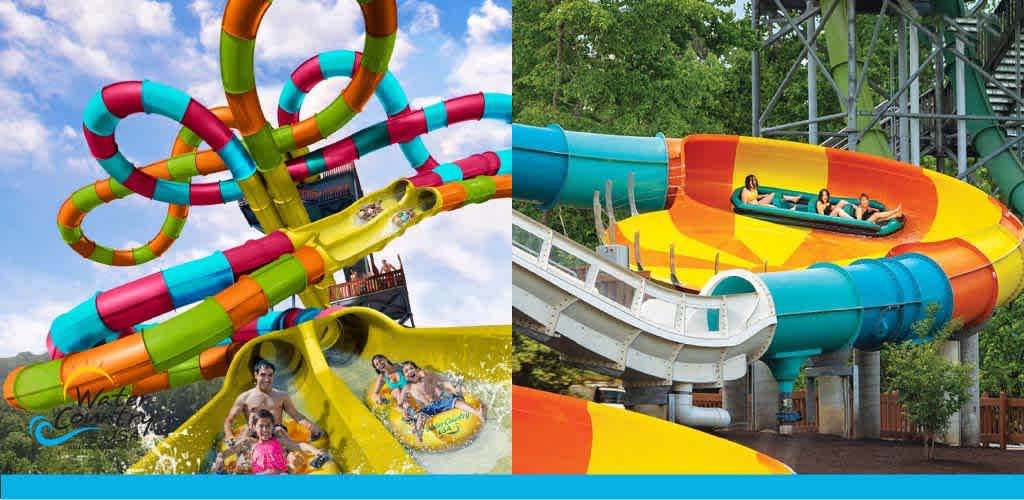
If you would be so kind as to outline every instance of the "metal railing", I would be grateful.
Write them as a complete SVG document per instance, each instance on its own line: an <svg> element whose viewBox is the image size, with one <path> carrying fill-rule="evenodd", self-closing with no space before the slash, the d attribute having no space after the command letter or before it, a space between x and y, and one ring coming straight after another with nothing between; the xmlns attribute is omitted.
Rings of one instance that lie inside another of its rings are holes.
<svg viewBox="0 0 1024 500"><path fill-rule="evenodd" d="M732 336L747 327L757 307L757 300L749 300L749 293L740 297L690 295L660 286L634 273L600 257L585 247L541 224L518 213L513 214L513 261L530 264L543 272L558 278L601 299L604 306L617 310L674 333L693 337L720 338Z"/></svg>
<svg viewBox="0 0 1024 500"><path fill-rule="evenodd" d="M980 21L977 35L976 52L978 59L987 71L994 73L997 69L1006 52L1013 46L1024 21L1024 0L1003 0L995 9L992 14Z"/></svg>

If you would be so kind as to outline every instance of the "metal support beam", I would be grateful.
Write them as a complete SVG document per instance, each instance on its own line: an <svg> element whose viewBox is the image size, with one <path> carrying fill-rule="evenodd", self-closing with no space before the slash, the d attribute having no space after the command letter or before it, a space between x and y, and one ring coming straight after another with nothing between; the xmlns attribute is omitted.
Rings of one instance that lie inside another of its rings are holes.
<svg viewBox="0 0 1024 500"><path fill-rule="evenodd" d="M795 20L797 24L802 24L806 21L810 21L813 22L813 18L820 13L820 9L816 7L809 1L807 10L797 18ZM765 48L775 43L788 34L792 32L791 27L783 27L778 31L771 34L765 42L763 42L762 47Z"/></svg>
<svg viewBox="0 0 1024 500"><path fill-rule="evenodd" d="M847 127L848 133L847 150L856 152L859 138L857 122L857 116L856 43L857 36L856 23L856 0L846 0L847 10L847 42L848 46L847 59L847 94L846 98L847 106Z"/></svg>
<svg viewBox="0 0 1024 500"><path fill-rule="evenodd" d="M909 108L911 113L920 113L920 82L916 75L920 72L919 51L920 47L917 28L908 26L909 40L909 67L917 69L914 74L908 76L901 89L908 83L910 92L909 101ZM912 117L909 123L910 131L910 164L921 165L920 122L918 118ZM903 24L909 26L909 21L904 19ZM903 93L898 91L897 96Z"/></svg>
<svg viewBox="0 0 1024 500"><path fill-rule="evenodd" d="M808 125L812 123L819 123L847 116L847 113L842 112L832 114L818 117L813 120L805 120L763 128L762 132L772 132L805 125Z"/></svg>
<svg viewBox="0 0 1024 500"><path fill-rule="evenodd" d="M838 96L842 99L843 95L837 84L828 70L828 66L823 64L818 57L812 41L806 39L801 31L797 29L792 17L788 15L780 0L774 0L782 15L785 21L803 44L807 51L808 55L815 60L817 67L826 78ZM830 18L835 7L834 5L826 14L821 23L822 28L826 25L826 21Z"/></svg>
<svg viewBox="0 0 1024 500"><path fill-rule="evenodd" d="M907 44L905 23L901 20L897 20L897 87L905 87L908 72L907 61ZM898 151L898 160L906 163L910 161L909 126L909 120L905 117L900 117L898 130L899 146L893 151ZM908 111L908 98L906 94L902 94L899 98L899 110L902 114Z"/></svg>
<svg viewBox="0 0 1024 500"><path fill-rule="evenodd" d="M958 176L963 176L967 168L967 122L961 118L956 121L957 129L957 168ZM955 64L956 92L956 106L958 115L966 115L965 69L962 60L957 60ZM957 50L964 52L964 41L958 37L956 41Z"/></svg>
<svg viewBox="0 0 1024 500"><path fill-rule="evenodd" d="M934 89L933 93L934 103L934 112L941 115L943 112L945 65L945 60L943 48L945 43L942 39L932 38L934 47L938 54L935 60L934 83ZM945 142L943 130L943 122L940 118L933 121L934 128L932 141L936 151L935 153L938 169L940 173L945 165ZM943 29L941 18L938 22L939 32L941 33Z"/></svg>
<svg viewBox="0 0 1024 500"><path fill-rule="evenodd" d="M760 48L755 47L751 55L752 62L751 67L752 90L751 111L752 109L751 118L752 122L751 135L755 137L761 136L760 123L759 119L761 115L760 110L760 88L761 84L760 71ZM759 31L759 26L758 1L751 1L751 22L753 31L757 34Z"/></svg>
<svg viewBox="0 0 1024 500"><path fill-rule="evenodd" d="M814 121L817 117L817 83L816 64L813 59L807 58L807 65L808 108L808 120L810 120L808 128L808 143L814 145L819 144L819 134L818 123ZM809 16L807 20L807 28L808 34L816 33L814 16ZM813 0L807 0L806 6L808 12L812 12L813 7ZM811 37L812 41L816 39Z"/></svg>

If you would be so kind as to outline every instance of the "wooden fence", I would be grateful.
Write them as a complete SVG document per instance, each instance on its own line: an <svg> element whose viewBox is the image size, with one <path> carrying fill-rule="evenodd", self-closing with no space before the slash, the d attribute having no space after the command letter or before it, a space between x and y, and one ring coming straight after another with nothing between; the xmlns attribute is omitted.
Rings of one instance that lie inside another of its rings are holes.
<svg viewBox="0 0 1024 500"><path fill-rule="evenodd" d="M1024 398L1008 398L1004 392L995 397L983 395L980 399L980 415L981 441L984 446L997 442L1004 450L1008 444L1024 444ZM881 436L885 438L904 439L916 439L919 435L919 429L910 422L904 414L896 393L882 393L881 398ZM715 393L694 393L694 405L699 407L722 408L721 392ZM802 415L807 416L806 395L805 391L795 391L793 395L794 409ZM817 430L817 422L804 419L794 425L794 432L812 432Z"/></svg>
<svg viewBox="0 0 1024 500"><path fill-rule="evenodd" d="M981 440L986 446L990 443L999 443L1001 449L1005 449L1008 444L1024 444L1024 398L1008 398L1004 392L995 397L981 396Z"/></svg>

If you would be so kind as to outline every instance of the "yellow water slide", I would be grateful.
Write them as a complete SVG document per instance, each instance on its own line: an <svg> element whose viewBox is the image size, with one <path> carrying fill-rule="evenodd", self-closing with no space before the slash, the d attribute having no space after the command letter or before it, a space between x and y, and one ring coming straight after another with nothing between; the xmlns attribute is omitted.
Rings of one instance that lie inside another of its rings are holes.
<svg viewBox="0 0 1024 500"><path fill-rule="evenodd" d="M278 381L284 380L300 411L316 422L327 432L332 456L344 473L417 473L426 471L365 405L359 393L355 392L334 373L337 366L357 362L368 363L373 354L383 354L393 359L413 359L421 366L442 372L451 372L468 380L509 385L511 377L511 326L416 328L403 327L375 310L355 307L327 310L314 320L252 340L241 349L232 362L220 392L205 406L127 471L135 474L198 473L208 470L213 458L213 451L222 437L223 424L236 396L253 386L251 367L257 356L274 362L278 367Z"/></svg>

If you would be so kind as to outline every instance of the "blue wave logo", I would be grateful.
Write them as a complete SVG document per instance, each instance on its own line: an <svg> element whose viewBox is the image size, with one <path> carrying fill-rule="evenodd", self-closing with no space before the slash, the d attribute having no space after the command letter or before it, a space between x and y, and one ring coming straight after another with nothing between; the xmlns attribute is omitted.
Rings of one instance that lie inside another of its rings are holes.
<svg viewBox="0 0 1024 500"><path fill-rule="evenodd" d="M90 431L99 430L99 427L87 427L79 428L62 435L51 438L44 435L43 431L47 429L55 430L52 424L42 416L35 416L29 423L29 434L40 444L44 446L54 446L62 444L70 440L79 434Z"/></svg>

